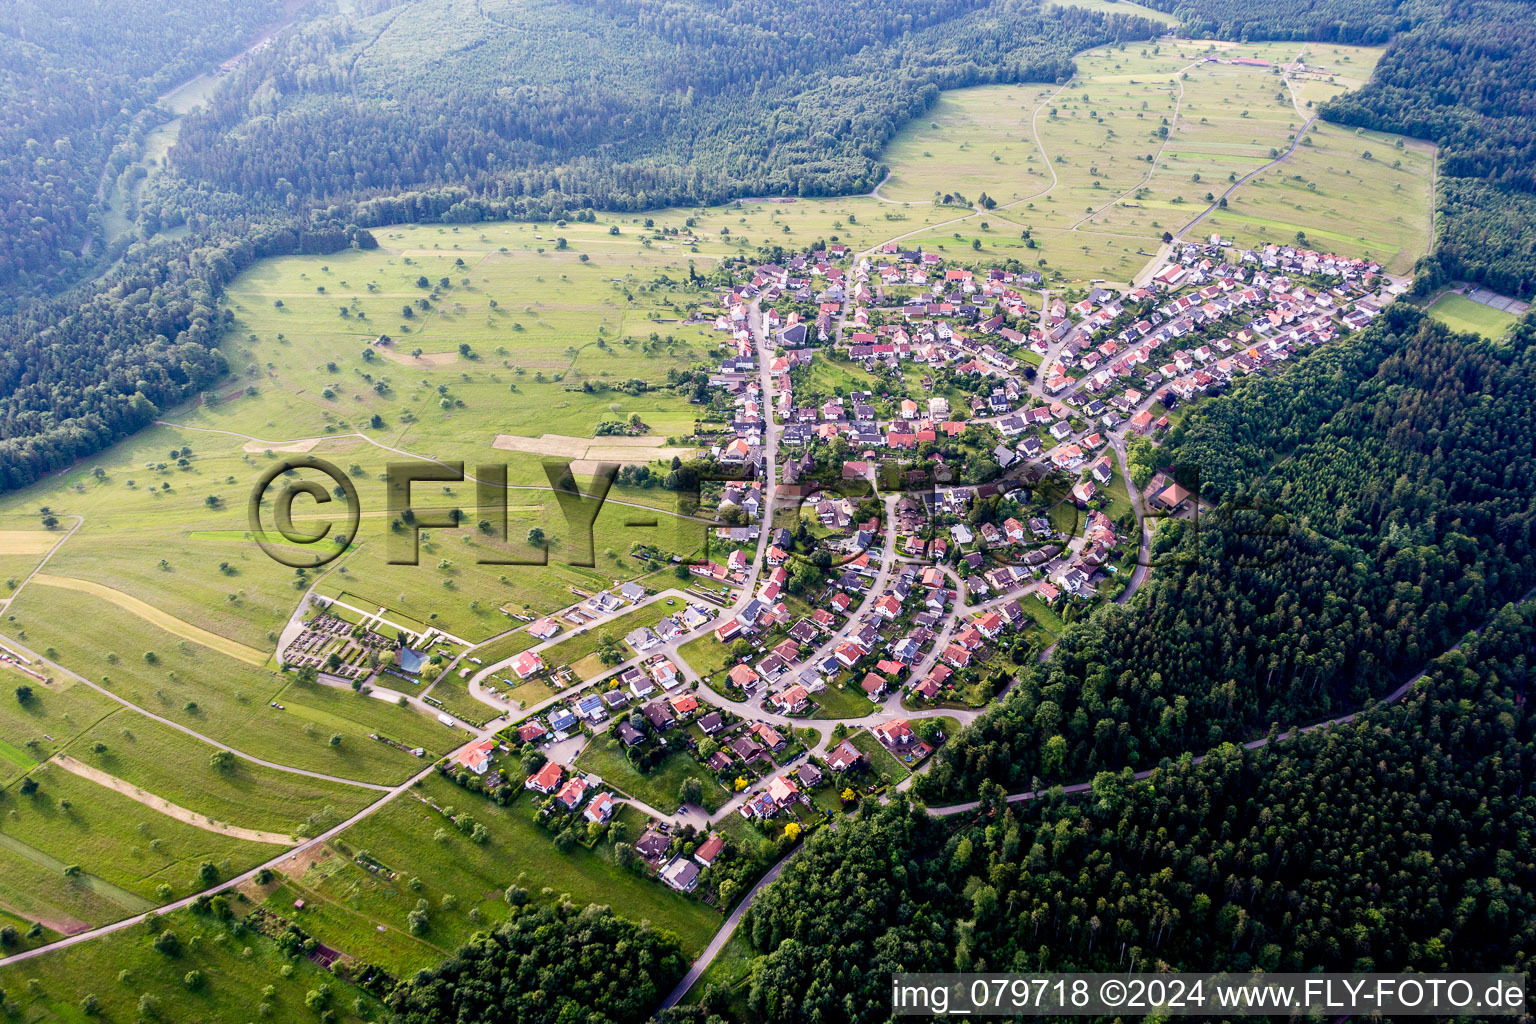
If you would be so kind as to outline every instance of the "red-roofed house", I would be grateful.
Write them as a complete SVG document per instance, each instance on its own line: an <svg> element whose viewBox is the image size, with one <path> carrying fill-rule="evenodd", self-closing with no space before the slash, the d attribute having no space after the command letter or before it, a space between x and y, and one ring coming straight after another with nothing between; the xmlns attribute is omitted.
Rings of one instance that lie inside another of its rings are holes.
<svg viewBox="0 0 1536 1024"><path fill-rule="evenodd" d="M611 793L605 792L595 798L588 806L583 813L588 820L601 824L609 821L618 804Z"/></svg>
<svg viewBox="0 0 1536 1024"><path fill-rule="evenodd" d="M528 777L525 783L525 788L548 794L556 792L563 777L563 766L553 761L547 761L536 773Z"/></svg>
<svg viewBox="0 0 1536 1024"><path fill-rule="evenodd" d="M493 739L484 739L460 749L452 757L452 763L481 775L485 775L489 768L491 756L495 749L497 742Z"/></svg>
<svg viewBox="0 0 1536 1024"><path fill-rule="evenodd" d="M875 736L887 747L903 748L911 745L917 738L908 721L897 719L877 726L872 730Z"/></svg>
<svg viewBox="0 0 1536 1024"><path fill-rule="evenodd" d="M510 664L510 668L520 679L525 680L543 670L544 665L539 655L532 651L524 651L513 658Z"/></svg>
<svg viewBox="0 0 1536 1024"><path fill-rule="evenodd" d="M584 780L578 776L572 776L560 789L556 795L556 799L569 811L575 810L582 803L585 798L587 786Z"/></svg>

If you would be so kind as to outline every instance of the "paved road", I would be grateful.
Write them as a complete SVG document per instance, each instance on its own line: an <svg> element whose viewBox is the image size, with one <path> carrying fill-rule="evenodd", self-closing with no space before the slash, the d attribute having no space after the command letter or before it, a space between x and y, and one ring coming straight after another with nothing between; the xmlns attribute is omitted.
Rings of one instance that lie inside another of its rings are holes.
<svg viewBox="0 0 1536 1024"><path fill-rule="evenodd" d="M787 864L804 846L800 846L784 857L769 870L737 905L706 948L695 960L687 973L661 1004L662 1009L676 1005L699 979L718 954L730 940L747 910L762 890L775 881Z"/></svg>

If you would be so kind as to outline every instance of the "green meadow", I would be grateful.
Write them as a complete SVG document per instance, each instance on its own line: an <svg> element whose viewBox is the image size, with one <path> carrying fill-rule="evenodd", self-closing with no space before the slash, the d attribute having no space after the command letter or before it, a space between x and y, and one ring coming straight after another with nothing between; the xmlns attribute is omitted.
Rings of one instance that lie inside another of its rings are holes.
<svg viewBox="0 0 1536 1024"><path fill-rule="evenodd" d="M68 753L78 760L189 810L240 827L300 835L312 815L317 825L330 826L361 809L380 795L376 791L279 771L236 757L225 767L216 767L212 760L215 748L126 708L99 722L70 746Z"/></svg>
<svg viewBox="0 0 1536 1024"><path fill-rule="evenodd" d="M524 794L506 809L434 776L345 832L333 845L349 856L363 853L384 866L387 872L371 873L342 856L308 869L297 881L300 886L346 911L329 925L335 932L316 927L315 935L365 959L372 955L371 938L382 924L386 930L404 929L407 916L423 898L431 909L418 960L400 966L424 967L435 963L475 931L490 928L508 916L504 890L514 884L525 888L534 902L566 896L574 902L612 905L627 916L676 932L690 955L703 947L719 924L719 915L700 902L674 892L661 883L616 866L609 842L590 850L579 844L565 855L555 850L553 834L535 824L532 794ZM485 844L473 843L432 805L483 823L491 835ZM380 945L400 954L400 942L388 938ZM444 896L454 897L445 908Z"/></svg>
<svg viewBox="0 0 1536 1024"><path fill-rule="evenodd" d="M45 683L7 666L0 674L0 786L7 785L46 759L119 707L108 698L67 678ZM19 700L14 691L23 686L30 689L32 695L24 704Z"/></svg>
<svg viewBox="0 0 1536 1024"><path fill-rule="evenodd" d="M914 201L956 192L975 203L984 192L999 205L967 216L963 206L934 206L954 221L914 235L909 242L979 266L1010 259L1042 266L1060 282L1129 281L1148 263L1164 232L1180 230L1231 184L1287 150L1313 105L1368 78L1381 51L1375 48L1289 43L1242 43L1164 39L1103 47L1077 57L1079 74L1065 86L986 86L946 93L932 111L901 132L886 153L893 170L880 195ZM1250 244L1292 240L1300 229L1317 245L1353 256L1369 252L1397 270L1410 265L1429 245L1429 147L1409 140L1397 151L1395 136L1357 136L1319 125L1293 156L1240 190L1211 226ZM1280 72L1300 55L1309 64L1289 86ZM1236 58L1266 61L1265 67L1230 64Z"/></svg>
<svg viewBox="0 0 1536 1024"><path fill-rule="evenodd" d="M162 883L178 898L207 887L197 874L203 861L212 862L223 879L273 857L278 847L236 839L181 822L55 765L33 770L31 777L39 782L38 789L28 796L13 786L6 793L5 809L0 828L10 849L27 854L18 843L68 868L73 866L146 901L141 907L125 902L124 911L137 911L165 901L156 892ZM15 898L9 881L0 882L0 903L13 905Z"/></svg>
<svg viewBox="0 0 1536 1024"><path fill-rule="evenodd" d="M1283 162L1242 185L1229 199L1228 209L1215 211L1198 230L1219 233L1246 246L1292 242L1300 231L1311 248L1379 260L1389 273L1407 274L1430 246L1432 217L1433 145L1382 133L1348 129L1318 121L1307 132L1295 152Z"/></svg>
<svg viewBox="0 0 1536 1024"><path fill-rule="evenodd" d="M591 741L577 757L576 766L583 771L594 773L623 792L665 813L675 813L680 806L679 791L683 782L691 778L699 781L702 792L702 804L711 812L726 802L727 796L705 769L687 753L673 753L650 772L643 775L628 761L616 740L605 734Z"/></svg>
<svg viewBox="0 0 1536 1024"><path fill-rule="evenodd" d="M156 928L176 934L180 951L174 956L155 949L156 934L139 924L67 950L0 968L0 987L19 1008L20 1019L36 1024L75 1024L92 1019L119 1022L150 1019L166 1021L241 1021L263 1017L285 1021L318 1019L315 1011L305 1007L306 994L328 985L332 993L325 1004L342 1024L377 1018L383 1008L371 997L363 996L363 1014L353 1008L359 992L303 957L291 958L273 942L247 928L182 911L156 920ZM82 1004L89 995L98 1005L94 1018L83 1013Z"/></svg>

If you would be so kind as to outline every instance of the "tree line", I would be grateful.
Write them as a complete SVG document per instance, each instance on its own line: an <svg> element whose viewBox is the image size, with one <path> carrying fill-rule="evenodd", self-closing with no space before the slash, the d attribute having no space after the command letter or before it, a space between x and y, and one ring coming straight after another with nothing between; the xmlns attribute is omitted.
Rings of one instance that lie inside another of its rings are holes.
<svg viewBox="0 0 1536 1024"><path fill-rule="evenodd" d="M490 19L461 27L478 43L474 56L455 57L450 75L436 62L386 60L395 50L420 44L441 4L427 4L394 20L336 18L305 27L240 71L203 111L188 118L173 156L178 172L197 185L302 202L347 198L364 200L357 221L365 226L400 220L559 216L586 207L633 210L688 203L716 203L744 195L832 195L866 191L881 179L880 151L900 126L931 107L940 90L985 82L1063 80L1073 72L1072 54L1103 42L1150 38L1159 29L1146 18L1065 8L1049 11L1022 0L946 0L917 12L896 0L863 0L849 9L806 3L730 7L665 0L629 0L611 5L551 8L512 28Z"/></svg>

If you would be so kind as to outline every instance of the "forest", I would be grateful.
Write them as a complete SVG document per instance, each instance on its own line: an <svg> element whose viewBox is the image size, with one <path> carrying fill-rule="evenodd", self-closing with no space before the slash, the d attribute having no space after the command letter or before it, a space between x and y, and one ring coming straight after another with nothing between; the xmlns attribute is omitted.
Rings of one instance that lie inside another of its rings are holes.
<svg viewBox="0 0 1536 1024"><path fill-rule="evenodd" d="M163 92L237 50L241 40L281 15L278 0L117 0L64 7L35 0L13 0L0 12L0 173L0 312L18 295L42 293L91 269L93 238L100 233L98 183L109 182L131 159L125 137L129 128Z"/></svg>
<svg viewBox="0 0 1536 1024"><path fill-rule="evenodd" d="M1536 296L1536 193L1522 192L1465 178L1452 178L1439 181L1437 202L1441 213L1435 251L1421 259L1416 269L1415 293L1426 295L1447 282L1462 280L1475 281L1503 294L1527 297Z"/></svg>
<svg viewBox="0 0 1536 1024"><path fill-rule="evenodd" d="M391 993L388 1002L396 1024L533 1024L551 1021L580 1021L592 1024L626 1024L643 1021L686 970L687 962L674 936L620 918L607 907L520 903L527 894L515 889L508 893L514 915L492 933L479 932L439 967L421 972Z"/></svg>
<svg viewBox="0 0 1536 1024"><path fill-rule="evenodd" d="M375 243L365 230L337 229L301 232L267 228L222 245L188 241L157 243L143 258L125 261L88 292L32 303L0 324L11 341L0 350L0 489L16 489L100 450L150 423L162 409L189 399L215 383L227 370L217 340L233 315L217 303L225 285L259 258L301 252L331 252L351 244L371 248Z"/></svg>
<svg viewBox="0 0 1536 1024"><path fill-rule="evenodd" d="M1299 40L1365 45L1380 45L1433 13L1433 0L1302 0L1287 4L1256 4L1248 0L1147 0L1147 6L1175 15L1190 35L1233 40Z"/></svg>
<svg viewBox="0 0 1536 1024"><path fill-rule="evenodd" d="M929 107L941 90L991 81L1063 81L1073 73L1073 53L1108 41L1151 38L1158 27L1143 17L1044 7L1024 0L950 0L917 8L891 0L866 0L844 5L741 3L724 8L694 0L633 0L600 6L553 0L517 7L515 26L506 4L486 3L480 18L445 0L430 0L361 20L338 18L312 23L242 69L206 110L189 118L173 156L177 169L194 185L288 200L369 199L356 218L364 226L431 215L455 220L556 215L580 208L636 209L723 201L744 195L833 195L867 191L881 179L880 150L900 126ZM412 60L424 49L445 53L439 61ZM594 51L611 56L594 66Z"/></svg>
<svg viewBox="0 0 1536 1024"><path fill-rule="evenodd" d="M1133 606L1114 607L1065 631L1048 660L1027 669L1008 695L941 751L916 792L935 803L963 799L987 779L1015 791L1090 777L1097 771L1144 768L1185 751L1262 735L1266 729L1343 714L1384 695L1504 604L1528 592L1536 579L1536 323L1529 317L1503 348L1458 334L1410 309L1396 305L1378 324L1308 358L1282 375L1251 378L1198 410L1170 438L1165 451L1181 478L1217 507L1199 519L1162 522L1153 545L1154 574Z"/></svg>
<svg viewBox="0 0 1536 1024"><path fill-rule="evenodd" d="M1506 605L1482 633L1434 662L1414 693L1399 704L1374 709L1350 723L1249 749L1223 744L1201 758L1164 759L1144 781L1104 771L1084 796L1008 805L995 785L984 788L981 808L956 826L899 803L879 808L867 800L854 822L816 836L748 912L744 926L757 954L746 995L747 1019L787 1023L885 1020L891 970L1029 971L1204 970L1366 971L1527 970L1536 929L1536 864L1523 837L1536 822L1536 799L1527 783L1536 764L1528 669L1536 649L1536 611ZM671 1019L701 1021L724 1006L726 992L706 992L702 1009Z"/></svg>

